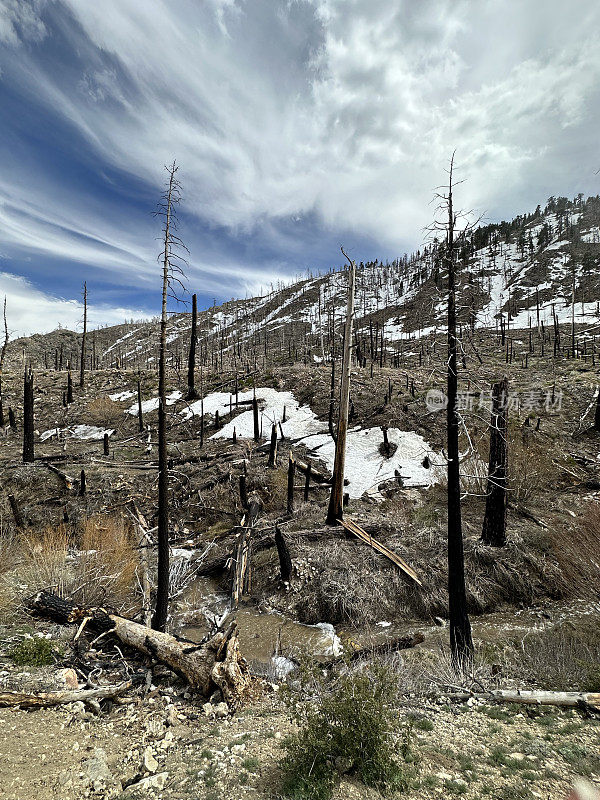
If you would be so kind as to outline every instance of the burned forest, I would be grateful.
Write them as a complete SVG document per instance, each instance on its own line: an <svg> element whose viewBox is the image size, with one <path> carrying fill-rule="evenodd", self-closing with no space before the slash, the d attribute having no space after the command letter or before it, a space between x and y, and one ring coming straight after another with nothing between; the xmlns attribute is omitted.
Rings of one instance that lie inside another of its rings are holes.
<svg viewBox="0 0 600 800"><path fill-rule="evenodd" d="M600 800L600 71L600 4L587 0L571 3L278 0L267 1L0 0L0 800L440 800Z"/></svg>

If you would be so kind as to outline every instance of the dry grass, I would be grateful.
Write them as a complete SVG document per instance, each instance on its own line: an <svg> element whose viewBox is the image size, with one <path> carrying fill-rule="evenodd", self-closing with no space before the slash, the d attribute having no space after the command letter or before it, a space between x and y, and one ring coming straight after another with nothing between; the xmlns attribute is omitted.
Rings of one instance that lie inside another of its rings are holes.
<svg viewBox="0 0 600 800"><path fill-rule="evenodd" d="M123 411L119 404L113 402L107 397L97 397L87 403L85 411L85 419L88 424L104 427L114 427L120 425L123 421Z"/></svg>
<svg viewBox="0 0 600 800"><path fill-rule="evenodd" d="M552 529L550 533L552 549L563 575L570 596L600 598L600 503L593 501L587 503L582 517L571 529L558 531Z"/></svg>
<svg viewBox="0 0 600 800"><path fill-rule="evenodd" d="M125 612L134 607L137 581L138 554L125 523L120 518L97 515L84 520L78 539L79 549L73 549L74 542L65 527L48 527L38 533L22 536L19 563L12 580L22 588L22 594L31 594L43 588L87 606L103 604Z"/></svg>
<svg viewBox="0 0 600 800"><path fill-rule="evenodd" d="M600 691L600 638L598 634L598 615L583 618L576 623L570 622L528 635L520 642L515 645L512 655L510 670L515 676L526 682L547 690L580 691Z"/></svg>
<svg viewBox="0 0 600 800"><path fill-rule="evenodd" d="M96 515L84 520L81 535L81 550L77 564L77 574L82 583L81 589L77 589L78 598L87 605L95 605L107 601L118 610L122 610L131 605L137 582L137 572L139 564L138 553L133 540L132 534L122 518L118 517Z"/></svg>

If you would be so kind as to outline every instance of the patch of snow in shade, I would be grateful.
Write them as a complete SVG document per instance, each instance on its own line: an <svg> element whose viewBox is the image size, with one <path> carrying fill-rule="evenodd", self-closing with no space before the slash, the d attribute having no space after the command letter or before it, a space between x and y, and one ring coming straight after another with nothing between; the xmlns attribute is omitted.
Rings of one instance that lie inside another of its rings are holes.
<svg viewBox="0 0 600 800"><path fill-rule="evenodd" d="M271 657L271 662L276 679L285 679L297 666L295 662L281 655L277 655Z"/></svg>
<svg viewBox="0 0 600 800"><path fill-rule="evenodd" d="M70 429L72 437L82 440L99 440L103 439L105 434L111 435L114 433L114 429L104 429L96 426L84 425L77 425Z"/></svg>
<svg viewBox="0 0 600 800"><path fill-rule="evenodd" d="M185 560L191 559L194 550L182 548L171 548L170 552L173 558L179 558Z"/></svg>
<svg viewBox="0 0 600 800"><path fill-rule="evenodd" d="M109 395L109 399L116 402L123 401L135 396L135 392L126 390L124 391Z"/></svg>
<svg viewBox="0 0 600 800"><path fill-rule="evenodd" d="M43 442L50 438L59 434L61 429L57 428L53 428L43 432L38 439Z"/></svg>
<svg viewBox="0 0 600 800"><path fill-rule="evenodd" d="M110 436L114 433L114 429L106 429L88 425L77 425L72 427L61 429L56 428L45 431L39 437L40 441L44 441L56 435L62 434L71 438L82 440L103 440L105 433Z"/></svg>
<svg viewBox="0 0 600 800"><path fill-rule="evenodd" d="M376 626L380 627L385 628L391 627L392 623L388 621L381 621L376 623Z"/></svg>
<svg viewBox="0 0 600 800"><path fill-rule="evenodd" d="M384 439L380 428L362 429L358 427L348 431L345 476L350 481L347 490L351 498L359 498L367 491L378 499L377 485L394 477L396 469L400 472L405 486L429 486L436 482L439 476L435 467L425 468L422 463L427 455L432 463L436 461L436 455L424 439L414 432L391 428L387 430L390 443L398 445L396 451L390 458L383 457L379 449ZM332 471L335 457L335 444L327 431L327 423L319 420L309 406L300 405L291 392L281 392L268 388L256 388L256 395L259 402L262 425L262 439L269 440L271 431L271 424L282 421L284 405L286 412L286 422L281 424L284 434L287 438L305 446ZM234 427L239 438L252 438L254 429L252 409L237 415L210 438L232 438ZM210 395L205 399L205 413L207 404L213 408L222 400L222 396ZM239 399L252 399L252 392L247 392ZM229 411L228 394L227 401L224 413Z"/></svg>
<svg viewBox="0 0 600 800"><path fill-rule="evenodd" d="M159 398L157 397L142 402L142 413L148 413L158 409L159 403ZM166 396L166 404L171 405L182 398L182 391L176 390ZM126 413L135 416L138 414L138 405L136 402L126 410Z"/></svg>

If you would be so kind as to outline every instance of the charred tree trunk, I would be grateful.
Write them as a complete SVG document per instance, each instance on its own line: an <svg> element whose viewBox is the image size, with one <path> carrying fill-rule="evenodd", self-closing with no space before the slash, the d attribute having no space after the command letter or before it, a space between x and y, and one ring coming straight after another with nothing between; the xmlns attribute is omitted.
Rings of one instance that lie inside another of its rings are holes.
<svg viewBox="0 0 600 800"><path fill-rule="evenodd" d="M494 384L492 391L492 400L489 466L486 499L486 506L482 532L482 541L486 544L498 547L506 545L506 500L507 478L507 411L508 381L506 377L501 381Z"/></svg>
<svg viewBox="0 0 600 800"><path fill-rule="evenodd" d="M195 388L195 368L196 356L197 334L197 295L193 293L192 300L192 320L190 342L188 361L188 372L187 381L188 385L187 400L194 400L198 398L198 394Z"/></svg>
<svg viewBox="0 0 600 800"><path fill-rule="evenodd" d="M274 422L272 425L270 445L269 451L268 468L274 468L277 463L277 426Z"/></svg>
<svg viewBox="0 0 600 800"><path fill-rule="evenodd" d="M4 427L5 423L2 392L2 376L5 357L9 339L9 334L7 325L6 306L6 296L4 297L3 312L4 334L3 344L0 353L0 427Z"/></svg>
<svg viewBox="0 0 600 800"><path fill-rule="evenodd" d="M287 513L292 514L294 510L294 491L295 469L295 463L291 450L289 454L287 481Z"/></svg>
<svg viewBox="0 0 600 800"><path fill-rule="evenodd" d="M85 378L86 345L87 327L87 285L84 281L83 302L84 309L83 320L83 331L81 349L80 374L79 386L84 388Z"/></svg>
<svg viewBox="0 0 600 800"><path fill-rule="evenodd" d="M70 361L68 365L67 384L67 393L66 397L67 405L71 404L73 401L73 390L72 377L70 365Z"/></svg>
<svg viewBox="0 0 600 800"><path fill-rule="evenodd" d="M275 535L275 542L279 559L281 579L285 583L289 583L292 572L292 562L286 541L280 529L276 526Z"/></svg>
<svg viewBox="0 0 600 800"><path fill-rule="evenodd" d="M24 377L24 416L23 439L23 463L34 463L34 405L33 382L33 373L30 367L25 370Z"/></svg>
<svg viewBox="0 0 600 800"><path fill-rule="evenodd" d="M459 419L457 409L458 375L457 370L456 293L455 277L456 261L454 234L455 217L453 206L452 187L453 157L451 158L448 192L446 202L448 215L446 253L446 258L448 273L448 323L447 418L448 485L447 494L448 520L448 576L450 639L452 658L457 667L471 663L473 652L472 634L467 611L460 490L459 443Z"/></svg>
<svg viewBox="0 0 600 800"><path fill-rule="evenodd" d="M166 416L166 339L167 317L167 298L171 274L173 270L172 251L175 240L172 228L175 224L173 206L179 197L179 184L175 176L177 167L174 161L168 169L169 178L164 205L160 208L164 219L163 239L162 284L162 299L160 329L159 362L158 451L158 524L157 528L158 562L156 604L152 624L154 630L165 631L168 613L169 591L169 541L168 474Z"/></svg>

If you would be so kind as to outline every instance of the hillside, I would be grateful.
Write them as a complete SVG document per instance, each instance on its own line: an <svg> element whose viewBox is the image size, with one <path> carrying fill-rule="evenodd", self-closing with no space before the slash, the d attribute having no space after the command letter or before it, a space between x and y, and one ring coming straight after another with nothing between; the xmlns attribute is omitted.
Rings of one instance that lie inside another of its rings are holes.
<svg viewBox="0 0 600 800"><path fill-rule="evenodd" d="M573 199L551 197L545 207L509 221L478 227L462 248L458 294L459 321L470 328L498 329L502 319L508 330L559 324L571 324L575 294L574 320L581 335L600 323L600 197ZM228 302L203 311L199 316L199 358L206 367L239 369L253 363L283 362L293 356L295 360L327 358L334 342L338 341L345 305L345 272L334 269L327 274L304 278L273 290L266 296ZM387 263L375 261L358 265L355 332L357 356L394 363L394 359L415 346L411 342L446 330L439 246L435 240L417 252ZM91 333L88 361L98 367L149 368L156 360L157 326L153 322L106 327ZM23 338L10 343L8 358L14 367L25 358L36 368L53 368L56 363L77 365L80 336L64 330ZM168 340L172 366L185 364L190 328L189 313L171 315Z"/></svg>
<svg viewBox="0 0 600 800"><path fill-rule="evenodd" d="M2 753L20 762L18 782L0 776L0 794L22 800L155 796L164 798L277 797L282 783L282 737L298 730L288 717L297 706L327 704L332 686L369 687L367 709L380 676L395 683L393 749L402 769L402 793L428 799L449 795L564 799L576 775L600 781L595 710L584 705L571 710L494 705L493 690L598 691L600 650L600 433L593 424L598 378L600 199L558 199L530 215L476 230L461 252L459 296L460 340L459 388L461 478L466 594L476 648L474 668L455 667L448 654L446 419L438 400L446 382L445 279L439 245L390 263L359 264L347 448L345 517L361 526L364 538L325 524L333 462L347 273L341 270L305 278L258 298L234 301L200 312L196 373L197 398L186 399L190 314L173 315L168 326L167 415L170 571L168 631L184 639L186 653L201 650L215 631L235 630L252 686L240 710L228 696L226 682L196 693L150 644L142 651L93 626L106 611L147 622L157 585L158 378L156 321L102 328L88 337L84 387L78 381L79 334L63 330L11 342L2 382L5 424L0 452L0 692L64 690L67 677L79 690L134 680L126 695L87 706L74 702L57 711L0 710ZM490 434L490 387L505 374L509 382L507 545L491 548L481 538L486 497ZM34 366L35 461L23 464L23 362ZM31 615L31 602L43 589L79 606L71 627ZM336 797L378 798L338 754L335 759ZM249 576L237 606L232 589L242 533L250 529ZM349 700L339 723L354 729ZM68 361L73 370L72 401L67 402ZM251 498L259 518L247 528ZM40 778L37 757L48 765Z"/></svg>

